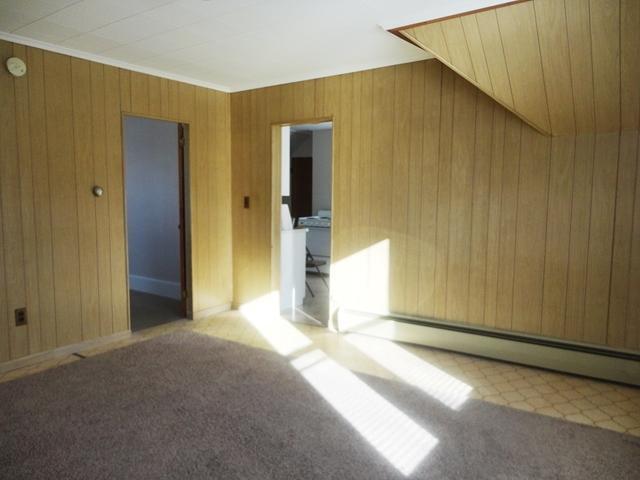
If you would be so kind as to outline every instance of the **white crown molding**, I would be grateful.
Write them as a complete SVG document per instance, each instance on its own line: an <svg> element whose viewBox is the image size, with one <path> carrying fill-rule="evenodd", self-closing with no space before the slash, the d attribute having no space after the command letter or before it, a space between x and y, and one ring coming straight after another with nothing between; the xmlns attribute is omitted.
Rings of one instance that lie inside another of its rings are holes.
<svg viewBox="0 0 640 480"><path fill-rule="evenodd" d="M428 52L415 47L417 52L416 57L392 62L368 62L356 64L352 64L330 69L317 70L313 72L279 77L262 82L256 82L240 84L237 88L230 89L232 93L287 84L297 82L312 80L358 72L404 64L417 62L430 59L435 57Z"/></svg>
<svg viewBox="0 0 640 480"><path fill-rule="evenodd" d="M238 84L233 87L221 85L184 76L177 75L160 70L136 65L95 54L88 53L65 47L5 32L0 30L0 39L28 46L71 56L112 66L203 87L228 93L232 93L309 80L379 68L406 63L410 63L426 59L433 58L431 54L416 47L416 58L410 58L397 62L370 62L348 65L299 74L287 75L263 81L257 80Z"/></svg>
<svg viewBox="0 0 640 480"><path fill-rule="evenodd" d="M229 93L233 91L231 88L213 83L199 80L191 77L178 75L152 68L140 66L102 56L81 51L22 36L9 33L0 30L0 39L7 41L66 55L87 60L128 70L181 82L193 85Z"/></svg>

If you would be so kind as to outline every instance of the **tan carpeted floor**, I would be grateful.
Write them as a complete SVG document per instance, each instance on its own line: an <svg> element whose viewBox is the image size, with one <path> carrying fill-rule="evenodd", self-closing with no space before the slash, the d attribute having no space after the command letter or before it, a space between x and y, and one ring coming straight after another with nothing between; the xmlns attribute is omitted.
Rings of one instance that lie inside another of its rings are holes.
<svg viewBox="0 0 640 480"><path fill-rule="evenodd" d="M349 372L313 346L287 356L190 332L176 332L0 385L0 479L97 478L160 479L207 478L286 479L381 479L404 478L437 479L632 479L640 469L640 438L525 412L469 398L453 409L445 397L435 397L412 385Z"/></svg>

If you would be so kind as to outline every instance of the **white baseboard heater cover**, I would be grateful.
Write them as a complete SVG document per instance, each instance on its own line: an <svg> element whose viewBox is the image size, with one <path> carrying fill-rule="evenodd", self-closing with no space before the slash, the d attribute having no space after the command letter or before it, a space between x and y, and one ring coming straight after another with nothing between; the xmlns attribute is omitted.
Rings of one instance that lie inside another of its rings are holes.
<svg viewBox="0 0 640 480"><path fill-rule="evenodd" d="M359 333L402 342L422 345L552 370L633 385L640 386L640 354L633 352L608 349L592 345L562 341L546 338L475 327L423 318L393 314L383 315L338 308L335 327L337 331Z"/></svg>

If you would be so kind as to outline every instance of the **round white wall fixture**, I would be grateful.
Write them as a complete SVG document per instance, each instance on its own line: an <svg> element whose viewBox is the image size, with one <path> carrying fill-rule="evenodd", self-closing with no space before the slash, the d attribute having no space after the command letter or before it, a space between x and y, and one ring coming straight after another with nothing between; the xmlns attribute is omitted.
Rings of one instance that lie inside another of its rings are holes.
<svg viewBox="0 0 640 480"><path fill-rule="evenodd" d="M9 57L6 62L6 66L8 70L13 76L17 77L21 77L26 73L27 69L25 62L21 59L17 57Z"/></svg>

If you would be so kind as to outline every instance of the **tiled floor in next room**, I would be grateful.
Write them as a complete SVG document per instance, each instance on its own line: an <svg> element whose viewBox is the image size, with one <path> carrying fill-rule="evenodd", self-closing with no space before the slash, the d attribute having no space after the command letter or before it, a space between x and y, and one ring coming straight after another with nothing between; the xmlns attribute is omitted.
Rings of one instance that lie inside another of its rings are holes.
<svg viewBox="0 0 640 480"><path fill-rule="evenodd" d="M640 388L632 387L552 372L423 347L393 343L389 348L398 353L403 360L412 362L417 372L437 371L471 387L470 397L567 420L640 436ZM274 346L267 341L269 331L278 331L278 341L290 336L298 341L307 338L309 343L304 350L319 349L343 366L357 372L403 380L383 366L389 359L376 359L364 354L349 335L335 333L323 328L277 319L266 321L253 319L235 311L196 321L180 320L138 332L118 341L80 351L85 356L95 355L172 331L184 329L242 343L253 347L274 350ZM11 380L63 364L82 360L78 356L68 355L0 374L0 382Z"/></svg>

